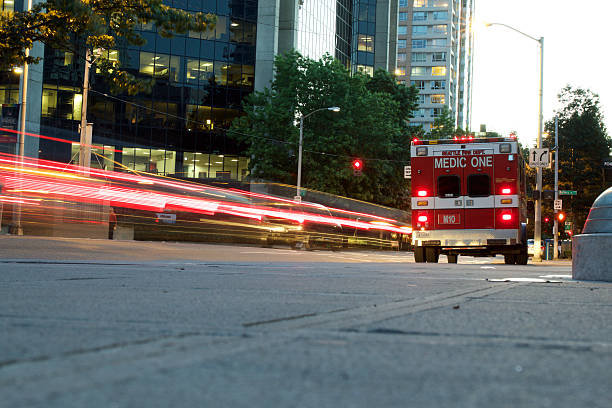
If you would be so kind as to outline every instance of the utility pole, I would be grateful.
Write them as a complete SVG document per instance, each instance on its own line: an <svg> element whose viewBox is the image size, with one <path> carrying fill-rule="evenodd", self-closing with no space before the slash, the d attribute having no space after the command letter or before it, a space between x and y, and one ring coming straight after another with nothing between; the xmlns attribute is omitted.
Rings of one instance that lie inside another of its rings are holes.
<svg viewBox="0 0 612 408"><path fill-rule="evenodd" d="M85 64L83 88L81 114L80 137L79 162L79 166L87 168L91 167L91 145L92 141L91 136L91 132L88 132L87 119L87 106L89 82L89 73L91 65L90 58L91 60L91 52L88 46L86 49Z"/></svg>
<svg viewBox="0 0 612 408"><path fill-rule="evenodd" d="M555 188L554 186L555 194L555 201L559 199L558 178L558 160L559 155L558 152L559 148L558 141L558 117L555 117L555 169L554 176ZM557 210L555 210L553 233L554 237L553 254L553 259L556 260L558 259L558 243L559 227L558 223Z"/></svg>

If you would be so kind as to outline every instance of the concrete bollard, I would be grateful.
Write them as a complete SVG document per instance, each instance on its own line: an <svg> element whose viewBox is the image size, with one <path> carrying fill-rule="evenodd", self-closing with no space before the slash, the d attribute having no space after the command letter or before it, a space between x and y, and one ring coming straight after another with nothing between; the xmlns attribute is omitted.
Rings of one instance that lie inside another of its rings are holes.
<svg viewBox="0 0 612 408"><path fill-rule="evenodd" d="M584 226L582 234L575 236L573 240L572 257L572 275L573 279L582 280L612 281L612 187L605 191L594 201Z"/></svg>

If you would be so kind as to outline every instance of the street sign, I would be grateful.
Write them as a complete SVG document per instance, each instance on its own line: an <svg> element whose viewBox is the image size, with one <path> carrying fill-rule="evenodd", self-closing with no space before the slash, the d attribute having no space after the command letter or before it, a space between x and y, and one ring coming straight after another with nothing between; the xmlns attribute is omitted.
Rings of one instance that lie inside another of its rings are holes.
<svg viewBox="0 0 612 408"><path fill-rule="evenodd" d="M577 191L571 190L559 190L559 195L577 195Z"/></svg>
<svg viewBox="0 0 612 408"><path fill-rule="evenodd" d="M565 231L571 231L572 229L572 222L570 221L566 221L564 227Z"/></svg>
<svg viewBox="0 0 612 408"><path fill-rule="evenodd" d="M560 199L555 199L554 202L554 210L561 210L562 208L562 200Z"/></svg>
<svg viewBox="0 0 612 408"><path fill-rule="evenodd" d="M411 179L411 165L408 165L404 166L404 178L407 179Z"/></svg>
<svg viewBox="0 0 612 408"><path fill-rule="evenodd" d="M550 166L551 161L550 160L550 152L548 148L542 148L540 149L536 148L532 148L529 152L529 167L535 167L546 168Z"/></svg>

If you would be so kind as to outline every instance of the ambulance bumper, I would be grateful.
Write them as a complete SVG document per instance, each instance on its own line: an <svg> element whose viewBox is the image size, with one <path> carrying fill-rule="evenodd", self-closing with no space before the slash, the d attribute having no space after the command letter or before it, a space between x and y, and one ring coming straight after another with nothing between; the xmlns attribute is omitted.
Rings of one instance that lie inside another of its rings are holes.
<svg viewBox="0 0 612 408"><path fill-rule="evenodd" d="M415 246L432 246L460 248L471 247L482 247L493 246L514 245L519 243L519 231L511 229L505 230L476 229L470 230L442 230L420 231L414 231L412 237L412 244Z"/></svg>

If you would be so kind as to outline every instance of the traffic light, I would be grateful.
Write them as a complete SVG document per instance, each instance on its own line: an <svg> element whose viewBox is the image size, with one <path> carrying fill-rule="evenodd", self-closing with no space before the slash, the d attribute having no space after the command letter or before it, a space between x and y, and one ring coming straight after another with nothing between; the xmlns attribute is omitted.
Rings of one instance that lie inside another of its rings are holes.
<svg viewBox="0 0 612 408"><path fill-rule="evenodd" d="M565 214L562 212L557 213L557 219L559 222L563 222L565 219Z"/></svg>
<svg viewBox="0 0 612 408"><path fill-rule="evenodd" d="M548 223L550 221L549 217L545 217L544 220L545 223Z"/></svg>
<svg viewBox="0 0 612 408"><path fill-rule="evenodd" d="M352 161L352 166L354 173L355 176L361 176L363 167L363 163L361 159L356 159Z"/></svg>

